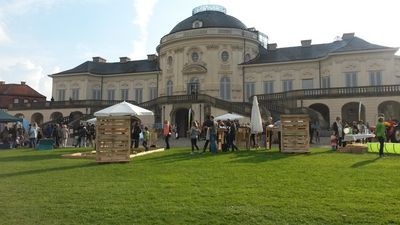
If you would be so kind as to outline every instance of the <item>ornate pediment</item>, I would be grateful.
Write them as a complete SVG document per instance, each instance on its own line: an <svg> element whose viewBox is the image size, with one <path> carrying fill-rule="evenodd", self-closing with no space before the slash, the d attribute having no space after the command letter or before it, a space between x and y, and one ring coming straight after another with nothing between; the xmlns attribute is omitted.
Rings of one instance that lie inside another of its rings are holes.
<svg viewBox="0 0 400 225"><path fill-rule="evenodd" d="M189 64L191 65L187 65L183 68L182 73L185 74L196 74L207 73L207 68L201 65L195 64Z"/></svg>

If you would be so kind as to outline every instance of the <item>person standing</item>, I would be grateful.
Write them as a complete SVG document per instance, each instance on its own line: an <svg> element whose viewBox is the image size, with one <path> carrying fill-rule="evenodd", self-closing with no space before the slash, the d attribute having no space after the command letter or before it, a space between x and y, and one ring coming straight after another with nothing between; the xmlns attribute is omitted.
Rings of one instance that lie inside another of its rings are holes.
<svg viewBox="0 0 400 225"><path fill-rule="evenodd" d="M215 121L213 116L211 114L210 118L212 122L212 126L209 128L210 136L210 151L213 153L217 153L217 135L218 123Z"/></svg>
<svg viewBox="0 0 400 225"><path fill-rule="evenodd" d="M384 148L385 134L385 128L384 121L383 117L380 117L379 116L377 126L376 124L375 134L380 144L379 153L379 157L383 157L384 155L384 151L383 153Z"/></svg>
<svg viewBox="0 0 400 225"><path fill-rule="evenodd" d="M30 124L28 130L28 134L30 142L30 147L34 149L36 148L37 134L37 129L35 125L33 127L32 124Z"/></svg>
<svg viewBox="0 0 400 225"><path fill-rule="evenodd" d="M134 148L138 148L139 146L140 133L142 132L140 126L139 121L135 121L133 127L132 133L132 137L134 145Z"/></svg>
<svg viewBox="0 0 400 225"><path fill-rule="evenodd" d="M69 131L66 124L64 124L63 126L62 124L61 133L61 146L64 148L68 147L67 146L67 144L69 136Z"/></svg>
<svg viewBox="0 0 400 225"><path fill-rule="evenodd" d="M165 120L163 126L163 135L165 140L166 148L166 149L170 149L169 139L171 135L171 126L168 120Z"/></svg>
<svg viewBox="0 0 400 225"><path fill-rule="evenodd" d="M230 121L228 120L227 126L229 127L228 130L227 138L228 142L228 151L230 146L232 152L236 150L237 151L239 151L238 147L235 145L236 133L237 128L236 125L235 121Z"/></svg>
<svg viewBox="0 0 400 225"><path fill-rule="evenodd" d="M143 142L142 144L145 149L146 152L148 149L148 143L150 139L150 133L147 126L144 127L143 136Z"/></svg>
<svg viewBox="0 0 400 225"><path fill-rule="evenodd" d="M343 131L343 127L340 117L336 117L336 121L334 122L332 126L333 130L334 131L338 141L338 146L342 146Z"/></svg>
<svg viewBox="0 0 400 225"><path fill-rule="evenodd" d="M197 151L199 151L199 147L197 145L197 140L200 133L200 129L199 129L197 124L194 120L194 122L192 122L192 125L190 131L191 145L192 151L191 149L191 154L194 154L194 149L195 147Z"/></svg>
<svg viewBox="0 0 400 225"><path fill-rule="evenodd" d="M266 123L266 133L268 141L267 144L268 144L267 149L271 149L272 147L273 138L272 140L273 135L273 131L272 131L274 126L273 119L271 116L269 118L268 116L268 121Z"/></svg>
<svg viewBox="0 0 400 225"><path fill-rule="evenodd" d="M203 149L203 153L205 152L207 148L210 141L210 127L213 126L213 121L211 119L211 115L208 115L206 120L203 122L203 126L202 127L203 131L206 135L206 139Z"/></svg>

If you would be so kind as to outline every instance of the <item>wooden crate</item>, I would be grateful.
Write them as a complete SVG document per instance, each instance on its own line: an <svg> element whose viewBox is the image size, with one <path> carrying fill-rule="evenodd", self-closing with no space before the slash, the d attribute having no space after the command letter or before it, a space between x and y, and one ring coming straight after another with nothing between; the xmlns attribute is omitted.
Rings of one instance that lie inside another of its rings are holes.
<svg viewBox="0 0 400 225"><path fill-rule="evenodd" d="M97 117L96 126L96 162L126 162L130 161L131 130L131 116L121 116L119 117Z"/></svg>
<svg viewBox="0 0 400 225"><path fill-rule="evenodd" d="M237 129L235 139L236 143L235 143L238 148L243 149L248 149L249 147L249 146L250 128L246 127L241 127Z"/></svg>
<svg viewBox="0 0 400 225"><path fill-rule="evenodd" d="M281 152L290 153L304 153L309 152L309 116L305 114L295 114L291 115L281 115Z"/></svg>

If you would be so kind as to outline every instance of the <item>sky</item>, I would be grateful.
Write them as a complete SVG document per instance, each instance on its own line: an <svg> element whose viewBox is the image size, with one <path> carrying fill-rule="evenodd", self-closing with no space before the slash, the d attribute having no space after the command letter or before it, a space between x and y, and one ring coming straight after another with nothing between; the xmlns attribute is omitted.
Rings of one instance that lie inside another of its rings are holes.
<svg viewBox="0 0 400 225"><path fill-rule="evenodd" d="M146 59L148 54L156 54L156 48L161 38L170 32L174 26L191 15L193 7L208 4L216 4L224 6L228 14L240 20L248 27L253 27L267 35L270 43L277 43L279 47L299 46L301 40L312 39L312 44L328 43L344 33L351 33L371 43L392 47L400 47L400 1L396 0L338 0L332 1L312 0L165 0L5 0L0 0L0 81L7 83L17 83L24 82L51 100L52 79L48 75L74 68L95 56L100 56L110 62L119 62L119 57L128 56L133 60Z"/></svg>

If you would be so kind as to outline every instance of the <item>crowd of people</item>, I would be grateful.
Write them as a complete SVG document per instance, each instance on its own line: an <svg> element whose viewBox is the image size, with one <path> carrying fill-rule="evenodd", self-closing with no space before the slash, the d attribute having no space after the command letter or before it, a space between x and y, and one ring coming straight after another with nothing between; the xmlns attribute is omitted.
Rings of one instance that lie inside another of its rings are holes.
<svg viewBox="0 0 400 225"><path fill-rule="evenodd" d="M72 129L66 124L58 123L54 123L48 124L42 127L38 126L37 123L33 123L29 124L27 128L24 128L21 123L15 123L12 127L5 126L0 134L1 140L3 144L7 145L11 148L26 147L36 149L41 139L52 139L54 143L54 148L63 148L67 147L69 139L72 137L73 139L71 145L75 147L93 147L95 138L95 130L94 125L80 125L76 130Z"/></svg>

